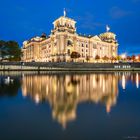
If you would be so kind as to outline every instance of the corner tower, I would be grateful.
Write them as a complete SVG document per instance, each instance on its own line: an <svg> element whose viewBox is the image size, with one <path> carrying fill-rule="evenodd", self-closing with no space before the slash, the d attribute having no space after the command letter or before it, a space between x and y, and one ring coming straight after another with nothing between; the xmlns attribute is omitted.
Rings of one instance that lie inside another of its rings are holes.
<svg viewBox="0 0 140 140"><path fill-rule="evenodd" d="M53 22L54 28L52 31L52 34L54 34L58 32L67 32L73 34L77 33L76 32L76 26L75 28L76 21L72 19L67 17L66 15L66 11L64 9L64 15L57 19Z"/></svg>
<svg viewBox="0 0 140 140"><path fill-rule="evenodd" d="M110 58L115 57L117 57L118 53L118 44L119 46L117 39L116 38L116 34L112 32L110 32L110 28L107 24L106 28L106 32L99 35L99 36L102 41L110 44L109 49L109 56Z"/></svg>
<svg viewBox="0 0 140 140"><path fill-rule="evenodd" d="M53 22L54 27L52 31L51 32L51 37L53 38L54 42L53 52L53 56L55 56L54 59L56 61L66 61L70 60L70 54L75 50L76 44L76 35L77 37L76 28L76 21L68 17L67 18L66 11L65 9L64 11L64 15L60 17Z"/></svg>

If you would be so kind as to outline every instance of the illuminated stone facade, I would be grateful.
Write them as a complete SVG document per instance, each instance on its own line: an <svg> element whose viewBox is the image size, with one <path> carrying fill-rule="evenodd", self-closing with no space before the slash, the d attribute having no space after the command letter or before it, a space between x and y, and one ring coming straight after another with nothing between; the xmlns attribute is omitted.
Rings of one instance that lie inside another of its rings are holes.
<svg viewBox="0 0 140 140"><path fill-rule="evenodd" d="M117 56L118 49L118 45L115 34L111 32L110 33L108 28L107 27L107 32L103 33L98 36L98 35L93 36L91 35L88 36L82 35L77 34L76 29L76 25L75 27L76 21L72 19L71 19L66 16L66 12L64 12L64 15L53 22L54 28L51 32L51 33L48 37L44 34L41 35L41 37L35 37L27 41L24 41L22 50L23 54L22 61L29 62L34 62L32 61L39 62L69 62L73 61L80 62L96 62L97 57L101 61L106 57L107 59L112 58ZM78 53L79 57L76 59L72 57L72 56L73 51L74 52Z"/></svg>

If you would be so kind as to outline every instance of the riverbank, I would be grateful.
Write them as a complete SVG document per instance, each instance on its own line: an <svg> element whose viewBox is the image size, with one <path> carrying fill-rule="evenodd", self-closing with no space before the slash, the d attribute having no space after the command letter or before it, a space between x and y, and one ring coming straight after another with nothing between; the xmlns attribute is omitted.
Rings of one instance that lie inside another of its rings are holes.
<svg viewBox="0 0 140 140"><path fill-rule="evenodd" d="M17 62L1 62L0 65L0 71L140 71L140 63L67 63L63 62L59 63L54 63L36 62L29 62L25 63Z"/></svg>

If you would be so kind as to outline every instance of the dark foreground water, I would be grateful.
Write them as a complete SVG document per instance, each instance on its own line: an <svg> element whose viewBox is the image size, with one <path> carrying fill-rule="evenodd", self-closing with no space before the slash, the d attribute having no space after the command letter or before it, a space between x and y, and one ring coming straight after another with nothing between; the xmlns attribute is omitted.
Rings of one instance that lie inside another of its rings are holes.
<svg viewBox="0 0 140 140"><path fill-rule="evenodd" d="M0 140L128 140L135 140L140 139L140 73L121 72L109 73L96 73L78 74L70 73L72 74L62 73L44 73L40 74L34 73L1 73L0 74ZM9 75L12 80L5 80Z"/></svg>

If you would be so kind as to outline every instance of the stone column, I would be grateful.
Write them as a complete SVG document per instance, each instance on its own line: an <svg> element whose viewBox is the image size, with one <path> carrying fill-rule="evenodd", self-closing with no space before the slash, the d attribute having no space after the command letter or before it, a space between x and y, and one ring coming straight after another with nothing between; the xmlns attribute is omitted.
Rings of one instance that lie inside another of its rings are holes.
<svg viewBox="0 0 140 140"><path fill-rule="evenodd" d="M56 51L59 55L60 51L60 37L58 36L56 36L57 42L57 46L56 50L57 49Z"/></svg>
<svg viewBox="0 0 140 140"><path fill-rule="evenodd" d="M61 35L60 38L60 52L61 54L64 53L64 35Z"/></svg>

